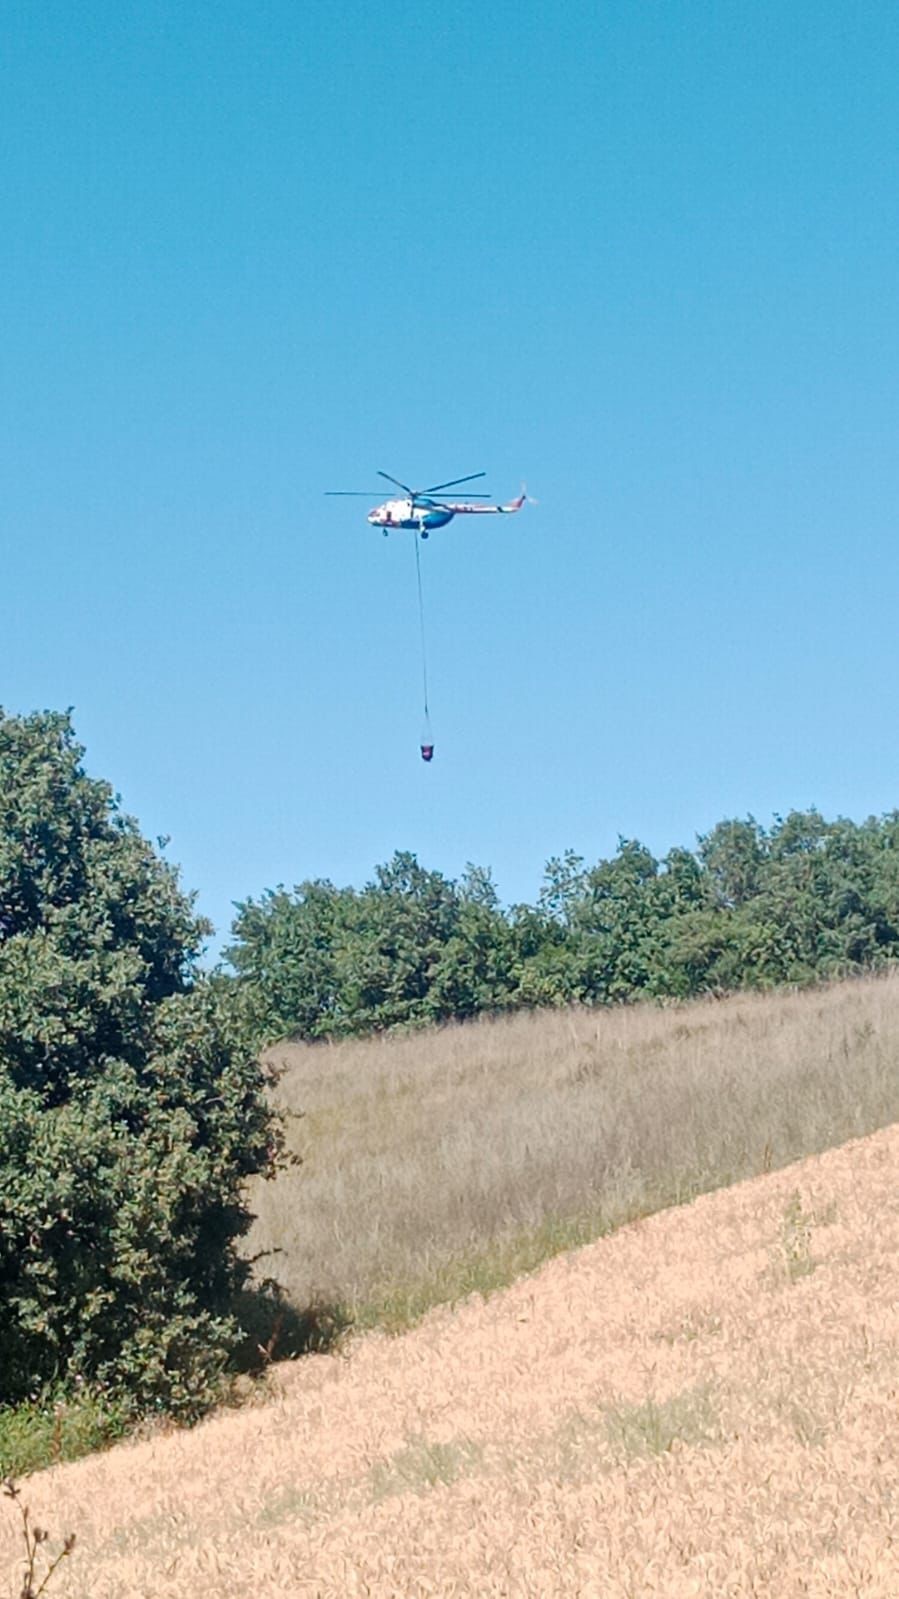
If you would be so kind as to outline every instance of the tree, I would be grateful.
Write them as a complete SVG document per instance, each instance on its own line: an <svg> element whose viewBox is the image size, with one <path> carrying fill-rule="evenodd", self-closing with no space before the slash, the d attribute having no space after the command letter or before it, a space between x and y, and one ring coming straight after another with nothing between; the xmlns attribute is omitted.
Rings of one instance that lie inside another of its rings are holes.
<svg viewBox="0 0 899 1599"><path fill-rule="evenodd" d="M438 871L426 871L411 852L396 852L390 862L377 868L374 882L368 885L358 900L358 941L352 953L353 961L347 972L350 1012L357 1017L362 1030L369 1028L383 1029L406 1023L443 1019L431 1001L431 989L444 949L459 925L460 902L455 884Z"/></svg>
<svg viewBox="0 0 899 1599"><path fill-rule="evenodd" d="M282 888L240 905L234 927L234 941L227 954L263 1030L270 1036L293 1036L311 1039L384 1030L391 1027L466 1018L484 1010L505 1008L515 989L516 944L488 871L469 865L459 883L421 866L413 853L397 851L361 891L319 882L301 884L290 893Z"/></svg>
<svg viewBox="0 0 899 1599"><path fill-rule="evenodd" d="M629 1000L639 993L652 993L654 951L658 946L661 909L659 902L659 865L647 848L637 841L621 838L615 857L601 861L585 874L583 895L569 913L570 924L581 943L584 997L593 1002Z"/></svg>
<svg viewBox="0 0 899 1599"><path fill-rule="evenodd" d="M700 837L698 853L711 901L722 909L737 909L756 894L766 855L766 842L763 830L752 817L722 821L708 834Z"/></svg>
<svg viewBox="0 0 899 1599"><path fill-rule="evenodd" d="M442 945L433 972L428 999L428 1009L434 1019L467 1019L478 1014L503 1010L517 1002L516 944L512 930L500 907L498 895L489 870L469 864L456 888L456 911L452 933Z"/></svg>
<svg viewBox="0 0 899 1599"><path fill-rule="evenodd" d="M248 1271L234 1247L249 1223L242 1190L248 1176L272 1171L280 1141L236 996L221 980L199 974L197 963L207 928L171 867L121 810L108 784L86 775L68 715L44 713L22 718L0 713L0 1403L15 1402L42 1385L87 1380L131 1394L134 1404L188 1412L200 1406L238 1333L230 1306Z"/></svg>
<svg viewBox="0 0 899 1599"><path fill-rule="evenodd" d="M590 866L572 849L548 861L536 906L501 907L489 871L469 866L458 883L422 867L413 854L398 852L361 891L308 882L289 894L282 889L240 907L230 959L268 1033L316 1038L471 1017L483 1012L575 1002L599 1004L646 998L677 998L785 983L803 983L882 965L899 957L899 812L863 823L827 822L814 810L777 818L768 832L752 818L724 820L699 840L695 851L675 847L660 861L639 841L620 838L616 855Z"/></svg>
<svg viewBox="0 0 899 1599"><path fill-rule="evenodd" d="M257 901L250 899L238 905L232 933L235 940L227 955L255 1012L259 1033L275 1038L293 1034L309 1038L348 1031L343 988L343 952L355 915L353 890L338 890L327 879L302 882L291 894L283 888L267 892Z"/></svg>

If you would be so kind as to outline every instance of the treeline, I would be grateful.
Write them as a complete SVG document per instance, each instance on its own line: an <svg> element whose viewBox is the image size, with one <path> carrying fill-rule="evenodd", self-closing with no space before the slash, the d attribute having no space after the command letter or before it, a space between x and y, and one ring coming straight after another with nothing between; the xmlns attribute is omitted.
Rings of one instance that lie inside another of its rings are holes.
<svg viewBox="0 0 899 1599"><path fill-rule="evenodd" d="M615 855L590 867L572 851L549 861L536 905L502 906L488 869L469 867L458 881L422 867L411 853L397 853L361 891L317 879L239 905L228 958L265 1034L313 1039L465 1018L484 1012L574 1002L606 1004L646 997L681 998L744 988L806 983L874 968L899 956L899 811L858 824L844 819L828 821L812 810L791 813L766 829L753 819L722 821L692 849L676 848L659 860L639 842L622 839Z"/></svg>

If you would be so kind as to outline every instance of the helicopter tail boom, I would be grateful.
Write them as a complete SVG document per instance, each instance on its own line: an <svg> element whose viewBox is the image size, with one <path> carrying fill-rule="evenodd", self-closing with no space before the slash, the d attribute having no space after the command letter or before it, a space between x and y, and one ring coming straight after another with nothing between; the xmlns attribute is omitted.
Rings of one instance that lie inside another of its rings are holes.
<svg viewBox="0 0 899 1599"><path fill-rule="evenodd" d="M509 503L480 505L466 502L440 501L440 508L456 515L510 514L521 511L528 498L523 485L521 494Z"/></svg>

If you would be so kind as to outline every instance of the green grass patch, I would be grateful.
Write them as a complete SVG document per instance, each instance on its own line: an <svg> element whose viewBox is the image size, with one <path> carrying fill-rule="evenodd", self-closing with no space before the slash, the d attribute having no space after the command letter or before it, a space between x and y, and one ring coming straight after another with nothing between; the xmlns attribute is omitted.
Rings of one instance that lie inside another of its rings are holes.
<svg viewBox="0 0 899 1599"><path fill-rule="evenodd" d="M435 1307L457 1304L474 1293L485 1299L525 1276L533 1273L548 1261L608 1234L621 1220L593 1214L569 1218L549 1218L532 1230L522 1231L506 1239L493 1240L482 1247L469 1249L413 1282L382 1288L356 1307L343 1310L357 1331L380 1329L397 1335L410 1329Z"/></svg>
<svg viewBox="0 0 899 1599"><path fill-rule="evenodd" d="M606 1436L615 1450L628 1458L667 1453L676 1441L693 1446L716 1442L720 1435L720 1428L708 1385L700 1385L660 1401L650 1398L639 1404L606 1406L604 1416Z"/></svg>
<svg viewBox="0 0 899 1599"><path fill-rule="evenodd" d="M257 1525L264 1528L271 1528L295 1521L307 1521L313 1518L320 1507L320 1497L310 1491L287 1487L269 1501L257 1519Z"/></svg>
<svg viewBox="0 0 899 1599"><path fill-rule="evenodd" d="M814 1217L805 1211L798 1189L793 1194L784 1209L781 1233L781 1248L787 1276L791 1284L815 1271L816 1263L811 1253L811 1243L814 1221Z"/></svg>
<svg viewBox="0 0 899 1599"><path fill-rule="evenodd" d="M412 1439L389 1459L374 1466L370 1474L371 1498L376 1502L397 1494L426 1491L440 1485L448 1486L477 1469L483 1460L483 1448L465 1437L441 1443L420 1437Z"/></svg>
<svg viewBox="0 0 899 1599"><path fill-rule="evenodd" d="M0 1478L18 1478L65 1461L73 1460L107 1446L125 1434L132 1413L110 1399L86 1393L67 1398L57 1395L45 1395L15 1407L0 1408Z"/></svg>

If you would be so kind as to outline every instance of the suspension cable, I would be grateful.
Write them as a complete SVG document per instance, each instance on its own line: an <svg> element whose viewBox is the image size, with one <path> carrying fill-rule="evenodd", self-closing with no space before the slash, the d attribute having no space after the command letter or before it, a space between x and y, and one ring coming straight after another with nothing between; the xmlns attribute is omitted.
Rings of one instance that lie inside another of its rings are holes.
<svg viewBox="0 0 899 1599"><path fill-rule="evenodd" d="M424 710L426 721L429 717L428 698L428 687L426 641L421 570L420 563L419 538L418 532L413 532L413 539L415 554L420 630L421 658L424 699Z"/></svg>

